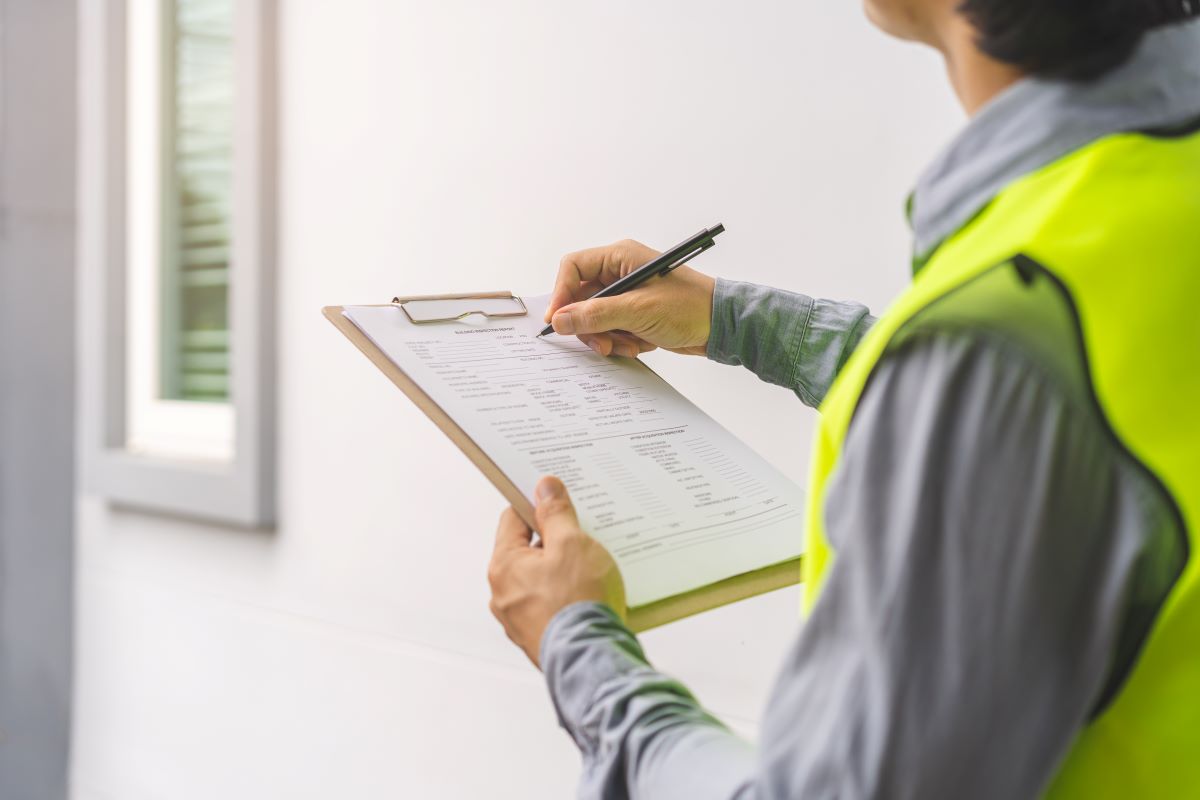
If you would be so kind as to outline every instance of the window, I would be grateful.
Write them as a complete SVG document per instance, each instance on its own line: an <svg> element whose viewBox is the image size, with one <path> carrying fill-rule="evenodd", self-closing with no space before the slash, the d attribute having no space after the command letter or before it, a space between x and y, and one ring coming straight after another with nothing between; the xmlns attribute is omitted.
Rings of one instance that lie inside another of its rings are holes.
<svg viewBox="0 0 1200 800"><path fill-rule="evenodd" d="M163 253L162 377L160 390L165 399L224 403L229 397L229 338L228 315L233 117L233 0L172 0L166 35L169 102L164 117L169 152L164 182L165 242Z"/></svg>
<svg viewBox="0 0 1200 800"><path fill-rule="evenodd" d="M123 504L254 525L270 522L272 501L272 250L271 35L269 4L258 0L100 0L82 5L80 260L84 409L85 485Z"/></svg>
<svg viewBox="0 0 1200 800"><path fill-rule="evenodd" d="M128 195L125 237L128 243L127 446L132 452L181 458L228 459L233 455L233 421L229 379L230 334L228 309L232 227L234 62L232 0L129 0L127 7L128 70L126 78L128 155L125 164Z"/></svg>

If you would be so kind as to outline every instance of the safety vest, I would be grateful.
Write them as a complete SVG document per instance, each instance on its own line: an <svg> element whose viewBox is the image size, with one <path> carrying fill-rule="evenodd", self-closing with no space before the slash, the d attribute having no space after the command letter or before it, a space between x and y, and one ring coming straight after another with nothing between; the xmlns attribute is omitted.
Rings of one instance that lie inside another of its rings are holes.
<svg viewBox="0 0 1200 800"><path fill-rule="evenodd" d="M825 537L823 512L829 480L838 463L849 424L871 372L884 355L917 332L954 326L1002 336L1047 366L1080 408L1095 415L1114 443L1132 458L1174 513L1189 556L1121 684L1082 729L1049 786L1048 796L1163 798L1200 796L1200 558L1194 557L1200 521L1200 129L1166 134L1124 133L1105 137L1011 184L964 227L942 244L918 271L911 286L878 321L851 356L824 400L811 465L804 569L806 609L815 603L834 554Z"/></svg>

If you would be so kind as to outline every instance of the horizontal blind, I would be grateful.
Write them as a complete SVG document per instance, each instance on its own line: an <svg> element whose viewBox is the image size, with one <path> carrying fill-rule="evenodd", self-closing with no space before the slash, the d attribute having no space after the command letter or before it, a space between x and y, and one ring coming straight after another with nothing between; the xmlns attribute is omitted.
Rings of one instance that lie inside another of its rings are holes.
<svg viewBox="0 0 1200 800"><path fill-rule="evenodd" d="M171 41L173 74L170 131L171 153L167 203L173 230L165 231L164 241L171 243L164 261L163 395L170 399L227 402L230 383L229 287L234 70L232 29L234 0L173 0L173 34Z"/></svg>

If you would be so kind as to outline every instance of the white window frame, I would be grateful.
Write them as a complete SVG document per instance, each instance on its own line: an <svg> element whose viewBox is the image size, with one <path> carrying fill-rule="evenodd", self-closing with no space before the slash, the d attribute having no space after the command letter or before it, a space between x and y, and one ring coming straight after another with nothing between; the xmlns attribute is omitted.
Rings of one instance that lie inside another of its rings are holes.
<svg viewBox="0 0 1200 800"><path fill-rule="evenodd" d="M236 0L234 25L234 129L229 312L231 402L225 405L158 400L156 344L159 340L157 282L161 273L158 248L150 259L136 257L127 229L130 219L128 140L128 64L126 0L79 0L80 54L78 300L81 477L85 491L103 496L114 504L250 527L272 526L275 512L274 295L275 216L274 113L275 30L274 5L268 0Z"/></svg>

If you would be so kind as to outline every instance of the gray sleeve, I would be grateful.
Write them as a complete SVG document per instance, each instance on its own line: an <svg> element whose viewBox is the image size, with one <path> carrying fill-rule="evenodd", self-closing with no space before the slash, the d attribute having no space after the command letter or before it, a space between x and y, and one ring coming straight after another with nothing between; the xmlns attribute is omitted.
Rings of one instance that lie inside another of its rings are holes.
<svg viewBox="0 0 1200 800"><path fill-rule="evenodd" d="M657 800L694 800L737 797L744 790L755 767L755 751L705 710L682 684L654 670L648 663L638 641L609 607L595 603L577 603L556 614L543 636L540 659L560 721L584 755L578 797L586 799L653 798Z"/></svg>
<svg viewBox="0 0 1200 800"><path fill-rule="evenodd" d="M745 366L763 380L793 390L805 404L815 408L820 404L838 372L875 320L862 304L815 299L804 295L752 284L718 279L715 287L710 337L706 357L719 363Z"/></svg>
<svg viewBox="0 0 1200 800"><path fill-rule="evenodd" d="M1161 601L1182 562L1170 514L1088 414L1074 408L1052 382L1019 354L959 336L926 339L881 362L861 402L827 496L826 528L837 553L820 600L785 662L764 716L757 760L749 762L746 746L703 710L685 688L649 667L636 640L609 611L594 605L572 606L554 619L543 642L543 667L562 722L584 752L581 798L1008 797L1036 796L1114 678L1114 656L1127 636L1130 604Z"/></svg>

